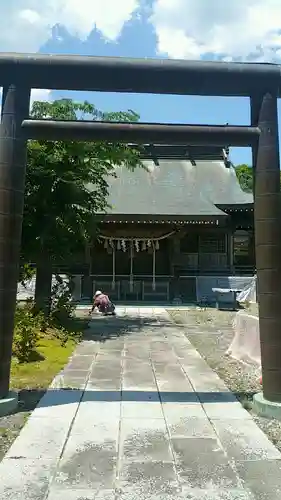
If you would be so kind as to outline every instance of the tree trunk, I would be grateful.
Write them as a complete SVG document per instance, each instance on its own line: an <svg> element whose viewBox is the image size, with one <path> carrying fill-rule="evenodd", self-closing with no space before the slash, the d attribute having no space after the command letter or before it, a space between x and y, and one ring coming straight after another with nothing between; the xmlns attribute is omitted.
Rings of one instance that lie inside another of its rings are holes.
<svg viewBox="0 0 281 500"><path fill-rule="evenodd" d="M35 297L35 308L36 312L42 312L46 318L50 312L51 299L52 283L52 266L48 258L44 259L41 258L37 263L36 268L36 274Z"/></svg>

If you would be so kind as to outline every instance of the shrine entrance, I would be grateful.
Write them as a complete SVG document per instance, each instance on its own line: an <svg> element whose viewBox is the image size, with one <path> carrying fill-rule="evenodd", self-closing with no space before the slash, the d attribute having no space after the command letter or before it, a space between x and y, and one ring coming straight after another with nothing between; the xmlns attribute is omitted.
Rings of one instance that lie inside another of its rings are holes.
<svg viewBox="0 0 281 500"><path fill-rule="evenodd" d="M281 402L281 302L280 298L281 266L280 182L277 107L277 100L280 95L280 66L271 64L257 64L196 61L142 60L72 56L46 55L0 54L0 84L3 88L0 144L0 399L8 395L9 381L21 235L26 161L26 143L27 139L50 140L69 140L123 142L132 144L250 146L253 152L255 212L255 236L256 258L259 298L259 313L264 397L270 401ZM43 88L65 90L151 93L189 95L244 96L251 98L251 126L208 126L172 124L89 122L67 122L29 119L30 88ZM157 252L157 239L152 244L152 256ZM114 241L114 252L122 242ZM128 285L132 287L132 279Z"/></svg>

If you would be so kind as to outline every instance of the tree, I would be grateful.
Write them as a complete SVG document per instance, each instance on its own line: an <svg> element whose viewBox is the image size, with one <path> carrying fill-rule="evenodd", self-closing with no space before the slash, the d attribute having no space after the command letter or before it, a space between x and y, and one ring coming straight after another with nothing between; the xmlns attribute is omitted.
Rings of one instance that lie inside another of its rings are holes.
<svg viewBox="0 0 281 500"><path fill-rule="evenodd" d="M236 171L236 175L239 181L241 188L246 192L252 192L253 190L253 168L245 164L241 164L241 165L236 166L235 171Z"/></svg>
<svg viewBox="0 0 281 500"><path fill-rule="evenodd" d="M114 165L124 164L132 170L141 164L138 154L123 144L89 143L69 141L65 142L29 141L22 240L22 253L23 261L36 263L36 286L35 299L37 309L47 312L50 298L53 267L55 262L69 259L90 244L96 232L96 214L107 210L108 187L105 176L115 175ZM53 102L34 102L31 114L33 118L48 118L66 120L86 119L120 121L138 121L138 115L132 111L116 113L103 113L97 110L94 105L87 102L81 104L68 99L64 99Z"/></svg>
<svg viewBox="0 0 281 500"><path fill-rule="evenodd" d="M241 188L246 192L253 192L253 168L248 165L244 164L240 164L242 165L238 165L235 167L236 175L239 181ZM281 171L280 173L280 187L281 185Z"/></svg>

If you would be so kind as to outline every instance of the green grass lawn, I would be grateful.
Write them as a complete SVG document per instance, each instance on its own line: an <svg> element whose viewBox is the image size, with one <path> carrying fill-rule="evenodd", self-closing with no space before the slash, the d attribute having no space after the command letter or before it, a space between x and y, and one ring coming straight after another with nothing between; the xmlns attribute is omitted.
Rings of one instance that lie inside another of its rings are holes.
<svg viewBox="0 0 281 500"><path fill-rule="evenodd" d="M46 334L41 335L38 346L33 356L34 360L19 364L16 358L12 358L10 387L13 389L28 389L39 389L48 387L57 373L67 364L69 358L72 354L77 343L72 339L68 340L64 346L61 345L61 341L55 336L53 330L49 330ZM88 320L78 320L71 322L72 331L82 332L87 328Z"/></svg>
<svg viewBox="0 0 281 500"><path fill-rule="evenodd" d="M45 388L49 386L54 377L63 367L66 364L74 349L76 344L73 340L68 341L63 347L58 339L50 337L42 337L40 340L39 345L36 351L38 359L27 363L18 363L16 359L12 359L11 374L11 380L10 384L11 388L20 389L26 389Z"/></svg>

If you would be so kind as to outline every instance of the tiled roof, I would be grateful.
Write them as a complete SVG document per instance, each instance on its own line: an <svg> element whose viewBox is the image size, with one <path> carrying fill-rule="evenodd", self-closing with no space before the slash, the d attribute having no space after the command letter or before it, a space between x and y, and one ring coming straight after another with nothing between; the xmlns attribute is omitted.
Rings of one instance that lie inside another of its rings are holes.
<svg viewBox="0 0 281 500"><path fill-rule="evenodd" d="M233 168L227 168L223 162L215 161L198 161L193 166L190 161L164 160L159 160L159 165L155 165L153 161L147 159L144 163L146 169L138 168L133 172L128 171L125 167L116 167L117 179L112 177L108 180L110 196L108 201L112 208L107 213L113 215L146 215L151 216L155 215L164 216L187 216L218 217L226 215L218 206L245 205L253 203L253 196L242 191Z"/></svg>

